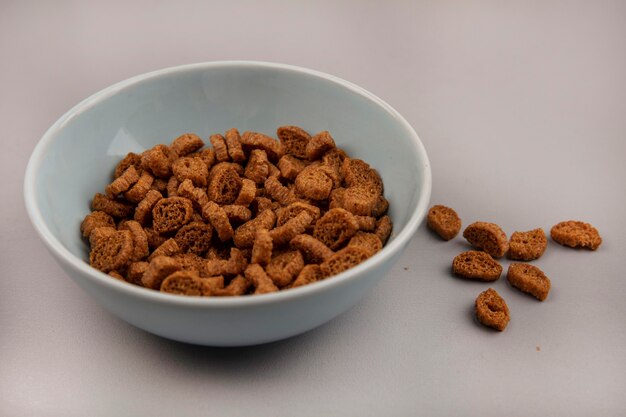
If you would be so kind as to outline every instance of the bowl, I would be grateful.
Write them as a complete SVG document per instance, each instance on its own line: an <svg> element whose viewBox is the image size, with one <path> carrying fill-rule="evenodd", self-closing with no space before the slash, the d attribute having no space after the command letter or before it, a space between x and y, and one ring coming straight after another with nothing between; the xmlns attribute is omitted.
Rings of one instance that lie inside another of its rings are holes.
<svg viewBox="0 0 626 417"><path fill-rule="evenodd" d="M27 211L33 226L54 258L74 281L109 312L135 326L162 337L195 344L218 346L236 346L260 344L290 337L317 327L350 308L376 285L400 256L425 216L431 192L431 172L427 154L417 134L401 115L378 97L355 85L333 76L304 68L273 63L237 61L193 64L160 70L135 77L106 88L81 102L56 121L39 141L29 161L25 177L24 192ZM343 273L314 284L270 294L220 298L188 297L162 293L121 282L88 266L88 246L81 238L79 227L84 216L89 213L91 197L106 186L118 161L129 152L140 152L159 143L168 143L183 132L194 132L203 137L235 127L241 131L254 130L275 136L276 127L287 124L298 125L310 132L329 130L339 146L353 157L364 159L380 172L385 185L385 196L390 202L389 214L394 222L393 234L384 249L363 263Z"/></svg>

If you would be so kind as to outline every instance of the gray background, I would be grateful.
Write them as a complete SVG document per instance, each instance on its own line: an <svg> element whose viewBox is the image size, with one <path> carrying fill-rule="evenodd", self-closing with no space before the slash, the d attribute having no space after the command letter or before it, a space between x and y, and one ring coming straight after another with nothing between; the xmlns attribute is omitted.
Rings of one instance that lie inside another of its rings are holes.
<svg viewBox="0 0 626 417"><path fill-rule="evenodd" d="M248 2L11 2L0 0L0 188L2 192L0 230L0 416L81 416L85 415L360 416L479 416L617 416L626 414L626 280L624 276L626 147L626 2L577 2L294 2L278 1ZM493 285L509 303L512 319L504 334L477 326L471 313L474 298L489 285L455 279L449 272L452 257L468 247L461 238L445 243L420 227L402 258L375 291L347 313L320 328L293 339L257 347L230 349L203 348L164 340L134 328L105 312L65 276L35 235L22 206L22 182L27 159L41 135L64 112L85 97L113 83L147 71L180 64L225 59L265 60L298 65L328 72L363 86L393 105L416 128L431 157L434 178L432 202L456 207L466 225L477 220L498 222L508 233L542 226L546 231L559 220L580 219L596 224L605 241L597 252L569 250L552 243L536 264L552 278L553 290L543 304L509 287L503 278Z"/></svg>

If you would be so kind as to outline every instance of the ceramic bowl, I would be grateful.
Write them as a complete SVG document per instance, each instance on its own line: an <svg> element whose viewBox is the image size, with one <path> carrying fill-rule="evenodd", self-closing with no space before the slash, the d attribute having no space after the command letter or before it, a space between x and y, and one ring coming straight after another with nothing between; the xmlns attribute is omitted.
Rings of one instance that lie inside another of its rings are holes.
<svg viewBox="0 0 626 417"><path fill-rule="evenodd" d="M426 152L415 131L390 105L360 87L330 75L307 69L279 64L241 61L201 63L156 71L115 84L91 96L67 112L42 137L29 160L24 187L26 208L33 225L52 255L73 280L108 311L133 325L160 336L189 343L218 346L252 345L283 339L312 329L332 319L352 306L377 284L400 256L423 219L428 207L431 188L431 172ZM189 297L166 294L120 282L90 267L88 263L88 247L81 238L79 227L84 216L90 212L90 199L109 182L116 163L129 152L140 152L159 143L168 143L183 132L194 132L203 137L235 127L241 131L254 130L275 136L276 128L286 124L299 125L309 132L330 131L338 145L354 157L363 159L377 169L382 176L394 226L393 234L383 250L357 267L323 281L306 286L270 294L225 298Z"/></svg>

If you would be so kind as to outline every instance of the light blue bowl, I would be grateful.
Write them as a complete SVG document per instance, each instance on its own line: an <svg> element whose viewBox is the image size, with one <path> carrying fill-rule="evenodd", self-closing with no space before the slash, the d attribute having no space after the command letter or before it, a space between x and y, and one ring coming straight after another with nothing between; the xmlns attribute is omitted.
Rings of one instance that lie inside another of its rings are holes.
<svg viewBox="0 0 626 417"><path fill-rule="evenodd" d="M26 173L24 191L27 210L34 227L54 257L73 280L111 313L136 326L166 338L198 344L220 346L252 345L286 338L317 327L351 307L373 287L399 257L423 219L429 203L431 188L431 171L426 152L415 131L392 107L364 89L330 75L302 68L277 64L245 61L202 63L166 69L138 76L109 87L83 101L65 114L45 133L31 156ZM93 195L105 187L117 162L130 151L140 152L159 143L168 143L183 132L195 132L204 138L236 126L240 131L255 130L274 136L277 127L286 124L299 125L309 132L330 131L338 145L354 157L364 159L379 171L384 181L386 198L390 201L389 213L394 223L394 233L383 250L362 264L339 275L315 284L272 294L226 298L198 298L164 294L120 282L90 267L87 262L88 250L79 233L80 222L90 210L89 204Z"/></svg>

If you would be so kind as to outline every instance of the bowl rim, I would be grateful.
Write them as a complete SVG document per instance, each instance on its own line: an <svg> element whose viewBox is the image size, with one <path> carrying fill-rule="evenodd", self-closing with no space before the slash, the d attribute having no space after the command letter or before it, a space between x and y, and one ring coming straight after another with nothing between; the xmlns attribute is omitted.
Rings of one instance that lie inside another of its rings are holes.
<svg viewBox="0 0 626 417"><path fill-rule="evenodd" d="M24 182L24 200L28 215L36 231L48 249L53 255L98 284L108 286L111 290L124 292L129 296L139 297L149 301L166 303L179 306L214 308L236 308L263 305L281 301L295 300L342 286L355 279L366 270L383 264L400 251L409 241L425 216L430 199L432 184L432 177L429 159L423 144L410 124L390 105L372 93L359 86L338 77L319 71L293 65L261 61L235 60L204 62L170 67L138 75L116 83L97 92L78 103L59 118L44 134L35 147L28 161ZM404 228L376 254L364 262L329 279L285 291L251 296L222 297L194 297L163 293L124 283L114 279L104 273L93 268L71 252L58 240L47 226L39 209L36 193L36 179L39 168L48 148L65 125L85 111L123 90L145 81L174 74L219 68L262 68L294 73L328 81L363 97L386 110L402 125L412 140L414 151L421 165L422 184L418 194L418 201Z"/></svg>

